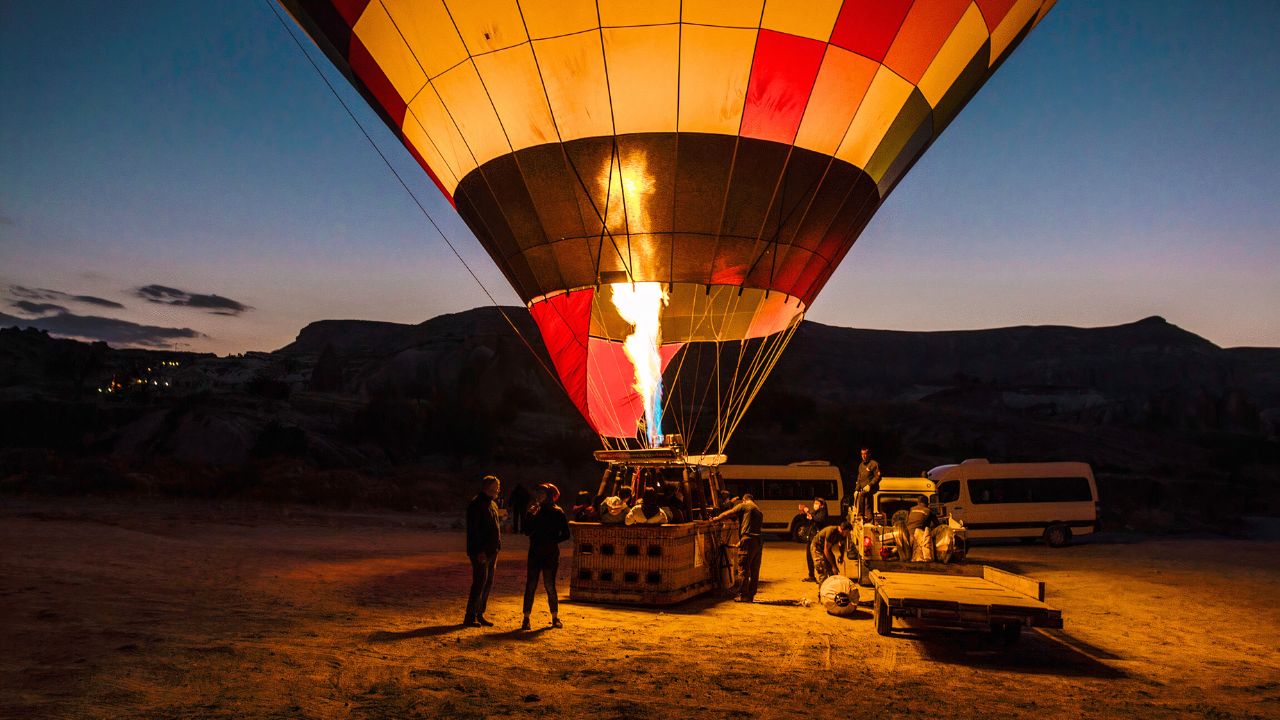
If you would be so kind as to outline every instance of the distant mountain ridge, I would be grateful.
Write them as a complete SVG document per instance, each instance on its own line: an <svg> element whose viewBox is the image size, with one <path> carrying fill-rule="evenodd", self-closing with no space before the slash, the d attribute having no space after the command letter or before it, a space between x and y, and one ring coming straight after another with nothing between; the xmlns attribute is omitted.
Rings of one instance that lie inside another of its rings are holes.
<svg viewBox="0 0 1280 720"><path fill-rule="evenodd" d="M325 320L306 325L293 342L275 352L228 357L113 349L49 337L36 331L0 330L0 483L24 487L68 474L87 458L110 458L129 477L188 477L178 487L231 488L254 497L327 502L421 505L422 482L436 495L457 493L478 472L505 472L528 481L553 480L568 488L593 486L599 471L589 453L600 445L549 372L535 325L524 309L485 307L433 318L417 325L355 320ZM861 444L871 445L890 474L912 474L936 464L978 456L998 461L1076 459L1092 463L1106 492L1104 506L1116 521L1161 529L1219 521L1247 512L1280 512L1280 348L1223 348L1156 317L1111 327L1026 326L981 330L920 332L844 328L804 322L727 448L731 461L774 463L821 457L848 468ZM131 384L161 360L180 363L151 383ZM99 390L111 378L129 380L118 396ZM32 461L35 447L54 453Z"/></svg>

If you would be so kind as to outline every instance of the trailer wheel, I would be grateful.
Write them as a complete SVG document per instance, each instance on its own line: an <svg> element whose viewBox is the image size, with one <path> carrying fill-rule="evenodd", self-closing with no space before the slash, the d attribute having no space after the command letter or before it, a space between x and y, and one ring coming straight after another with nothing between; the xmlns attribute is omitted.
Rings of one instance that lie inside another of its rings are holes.
<svg viewBox="0 0 1280 720"><path fill-rule="evenodd" d="M1062 524L1052 524L1045 529L1044 534L1044 538L1047 544L1052 547L1065 547L1071 543L1072 535L1070 528Z"/></svg>
<svg viewBox="0 0 1280 720"><path fill-rule="evenodd" d="M892 617L888 606L877 591L875 596L873 608L873 616L876 632L882 636L890 636L892 632Z"/></svg>

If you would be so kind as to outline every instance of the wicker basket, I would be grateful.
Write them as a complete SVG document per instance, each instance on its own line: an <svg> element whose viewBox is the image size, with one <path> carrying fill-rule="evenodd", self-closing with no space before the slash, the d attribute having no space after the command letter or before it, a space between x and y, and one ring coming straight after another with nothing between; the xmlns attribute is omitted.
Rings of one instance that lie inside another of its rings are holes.
<svg viewBox="0 0 1280 720"><path fill-rule="evenodd" d="M721 547L737 542L738 523L699 521L672 525L608 525L596 523L570 523L574 546L570 598L579 601L655 605L671 605L702 594L714 587Z"/></svg>

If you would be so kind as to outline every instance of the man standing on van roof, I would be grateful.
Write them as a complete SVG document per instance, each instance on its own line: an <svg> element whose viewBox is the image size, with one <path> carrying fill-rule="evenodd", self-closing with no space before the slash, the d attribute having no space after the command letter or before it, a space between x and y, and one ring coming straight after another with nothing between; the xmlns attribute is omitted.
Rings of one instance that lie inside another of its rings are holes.
<svg viewBox="0 0 1280 720"><path fill-rule="evenodd" d="M740 579L739 592L735 602L753 602L757 590L759 573L762 557L761 531L763 519L763 513L755 503L751 494L746 493L738 504L714 517L713 522L735 516L740 518L740 538L737 557L737 572Z"/></svg>
<svg viewBox="0 0 1280 720"><path fill-rule="evenodd" d="M862 493L858 512L865 518L868 510L871 506L871 496L877 491L881 477L881 472L877 461L871 458L869 448L863 447L860 452L861 461L857 469L857 479L855 489Z"/></svg>

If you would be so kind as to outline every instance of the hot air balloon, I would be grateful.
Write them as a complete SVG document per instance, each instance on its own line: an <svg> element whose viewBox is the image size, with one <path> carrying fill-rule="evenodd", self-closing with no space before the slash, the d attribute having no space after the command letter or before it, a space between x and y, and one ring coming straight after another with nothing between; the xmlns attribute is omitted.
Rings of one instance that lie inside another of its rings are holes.
<svg viewBox="0 0 1280 720"><path fill-rule="evenodd" d="M664 431L681 433L691 448L720 452L799 322L884 199L959 110L1055 2L1041 0L279 0L376 110L459 213L531 312L564 389L607 446L657 443Z"/></svg>

